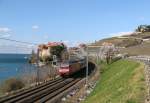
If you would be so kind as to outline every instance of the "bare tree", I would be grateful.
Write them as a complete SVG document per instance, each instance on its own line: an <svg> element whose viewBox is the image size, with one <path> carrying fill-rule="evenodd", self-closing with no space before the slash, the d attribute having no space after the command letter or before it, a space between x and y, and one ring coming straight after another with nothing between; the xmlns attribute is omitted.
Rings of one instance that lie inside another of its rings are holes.
<svg viewBox="0 0 150 103"><path fill-rule="evenodd" d="M110 43L108 43L102 46L102 52L101 55L102 53L105 57L107 65L108 64L110 64L111 63L113 58L117 52L117 48L112 44Z"/></svg>

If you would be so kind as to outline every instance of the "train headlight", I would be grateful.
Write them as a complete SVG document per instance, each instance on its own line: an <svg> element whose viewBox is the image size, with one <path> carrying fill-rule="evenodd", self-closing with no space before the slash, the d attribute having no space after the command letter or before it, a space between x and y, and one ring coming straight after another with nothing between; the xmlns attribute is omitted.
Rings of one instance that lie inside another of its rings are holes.
<svg viewBox="0 0 150 103"><path fill-rule="evenodd" d="M59 69L59 72L64 72L62 73L69 72L69 68L65 68L67 69Z"/></svg>

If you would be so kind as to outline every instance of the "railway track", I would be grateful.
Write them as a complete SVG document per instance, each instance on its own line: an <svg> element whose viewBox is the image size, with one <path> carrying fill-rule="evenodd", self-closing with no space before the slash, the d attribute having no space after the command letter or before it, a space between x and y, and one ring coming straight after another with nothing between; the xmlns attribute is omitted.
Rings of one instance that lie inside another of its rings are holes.
<svg viewBox="0 0 150 103"><path fill-rule="evenodd" d="M51 99L55 98L55 96L56 96L60 93L61 93L69 88L81 80L81 78L73 79L75 78L69 78L65 79L61 78L58 78L58 79L44 83L33 88L22 91L19 92L14 94L7 97L2 98L0 99L0 103L43 103L47 102L50 103Z"/></svg>
<svg viewBox="0 0 150 103"><path fill-rule="evenodd" d="M71 76L73 78L57 78L57 79L46 82L34 87L27 89L20 90L12 94L5 96L1 98L0 99L0 103L59 103L64 95L65 94L69 93L70 91L74 89L74 87L83 81L84 81L85 77L85 70L87 69L83 69L79 72L78 72ZM91 63L90 65L89 63L89 68L92 68L90 69L89 70L89 74L87 75L91 75L91 72L94 70L95 66Z"/></svg>

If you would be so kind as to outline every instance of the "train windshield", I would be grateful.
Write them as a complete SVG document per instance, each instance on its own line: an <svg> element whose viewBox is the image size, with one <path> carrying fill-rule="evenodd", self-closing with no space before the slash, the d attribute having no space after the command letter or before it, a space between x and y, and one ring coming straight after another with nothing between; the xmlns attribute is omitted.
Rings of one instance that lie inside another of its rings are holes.
<svg viewBox="0 0 150 103"><path fill-rule="evenodd" d="M65 67L69 67L69 61L63 61L60 66L62 67L60 68Z"/></svg>

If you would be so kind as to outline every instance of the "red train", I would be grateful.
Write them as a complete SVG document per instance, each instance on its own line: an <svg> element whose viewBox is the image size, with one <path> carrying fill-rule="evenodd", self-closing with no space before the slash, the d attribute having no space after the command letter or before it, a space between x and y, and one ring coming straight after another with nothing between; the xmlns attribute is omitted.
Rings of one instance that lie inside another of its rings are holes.
<svg viewBox="0 0 150 103"><path fill-rule="evenodd" d="M83 59L75 60L71 60L67 62L63 63L61 63L61 65L58 71L59 75L63 77L72 75L73 74L76 72L77 72L85 67L86 67L86 59L85 58Z"/></svg>

